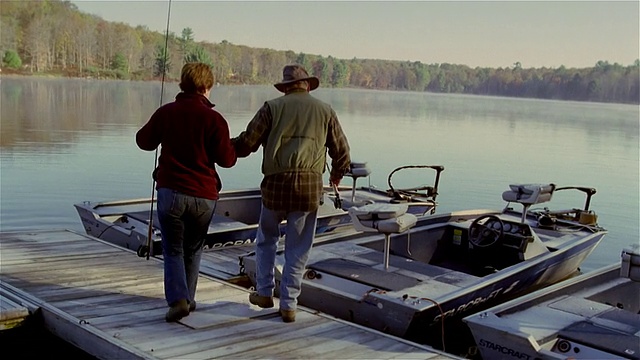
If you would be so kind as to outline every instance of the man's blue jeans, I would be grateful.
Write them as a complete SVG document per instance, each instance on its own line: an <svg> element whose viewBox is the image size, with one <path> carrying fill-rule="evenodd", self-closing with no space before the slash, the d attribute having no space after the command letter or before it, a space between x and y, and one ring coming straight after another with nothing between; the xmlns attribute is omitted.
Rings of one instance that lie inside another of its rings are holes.
<svg viewBox="0 0 640 360"><path fill-rule="evenodd" d="M167 188L159 188L157 192L157 209L162 235L162 247L164 263L164 283L165 297L169 306L182 298L190 302L195 301L195 295L204 240L216 206L217 202L213 200L188 196Z"/></svg>
<svg viewBox="0 0 640 360"><path fill-rule="evenodd" d="M285 234L285 260L280 287L280 308L284 310L295 310L297 306L297 299L300 293L302 278L315 235L315 231L317 219L317 210L310 212L303 212L299 211L293 212L275 211L268 209L263 206L261 212L256 240L256 271L257 283L256 290L260 296L272 296L275 287L274 276L274 270L277 246L280 236L279 226L282 220L287 220Z"/></svg>

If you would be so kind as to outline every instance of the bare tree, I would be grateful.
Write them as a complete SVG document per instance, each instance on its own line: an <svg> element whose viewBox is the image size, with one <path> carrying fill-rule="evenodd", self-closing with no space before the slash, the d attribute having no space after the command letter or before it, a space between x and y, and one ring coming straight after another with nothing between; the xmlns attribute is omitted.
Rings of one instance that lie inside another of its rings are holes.
<svg viewBox="0 0 640 360"><path fill-rule="evenodd" d="M30 69L37 72L47 70L47 53L49 49L49 45L51 38L51 33L50 33L46 18L43 16L38 16L31 21L25 31L25 50L27 51L30 61Z"/></svg>

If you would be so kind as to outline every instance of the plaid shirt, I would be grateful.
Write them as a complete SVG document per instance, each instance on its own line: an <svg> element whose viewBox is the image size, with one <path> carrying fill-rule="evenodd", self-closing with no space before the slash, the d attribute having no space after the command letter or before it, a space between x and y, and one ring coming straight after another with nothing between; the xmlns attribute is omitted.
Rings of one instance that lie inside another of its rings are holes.
<svg viewBox="0 0 640 360"><path fill-rule="evenodd" d="M323 186L322 174L306 171L288 172L265 176L261 184L262 203L266 208L276 211L312 211L318 208L322 196ZM261 145L265 145L268 137L272 122L272 115L269 107L266 102L258 111L248 125L245 131L232 140L237 152L238 157L245 157L258 150ZM331 173L331 179L342 179L343 175L349 170L350 161L349 146L345 135L336 116L332 116L329 122L326 144L328 153L332 160Z"/></svg>

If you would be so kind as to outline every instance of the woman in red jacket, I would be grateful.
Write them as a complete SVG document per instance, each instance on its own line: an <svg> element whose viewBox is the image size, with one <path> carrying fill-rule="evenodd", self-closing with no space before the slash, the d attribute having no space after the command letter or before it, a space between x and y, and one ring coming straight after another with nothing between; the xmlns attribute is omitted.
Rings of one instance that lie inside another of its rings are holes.
<svg viewBox="0 0 640 360"><path fill-rule="evenodd" d="M180 87L181 91L173 101L158 108L148 121L136 134L137 145L141 150L154 151L161 145L161 150L155 175L157 195L157 211L161 229L164 266L164 285L166 301L170 307L165 317L167 322L175 322L186 316L195 309L195 294L203 245L222 185L215 168L215 164L227 168L232 167L237 161L235 150L231 144L228 123L222 115L213 109L214 105L208 99L214 80L210 66L202 63L187 63L182 69Z"/></svg>

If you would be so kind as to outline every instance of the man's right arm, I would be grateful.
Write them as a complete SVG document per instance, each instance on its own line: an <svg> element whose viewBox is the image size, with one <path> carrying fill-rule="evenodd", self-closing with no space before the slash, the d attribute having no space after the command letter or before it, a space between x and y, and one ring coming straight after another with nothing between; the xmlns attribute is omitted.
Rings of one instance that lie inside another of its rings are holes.
<svg viewBox="0 0 640 360"><path fill-rule="evenodd" d="M246 157L252 153L257 151L261 145L265 142L271 122L271 113L268 105L266 102L258 111L247 126L246 130L241 133L236 137L230 140L235 148L238 157Z"/></svg>
<svg viewBox="0 0 640 360"><path fill-rule="evenodd" d="M347 139L337 118L337 116L332 110L332 116L329 123L326 145L328 149L328 153L332 160L330 176L329 180L331 184L338 186L345 173L349 171L351 162L350 155L350 148Z"/></svg>

